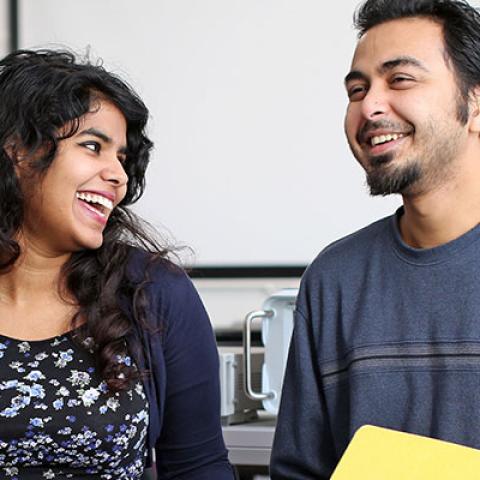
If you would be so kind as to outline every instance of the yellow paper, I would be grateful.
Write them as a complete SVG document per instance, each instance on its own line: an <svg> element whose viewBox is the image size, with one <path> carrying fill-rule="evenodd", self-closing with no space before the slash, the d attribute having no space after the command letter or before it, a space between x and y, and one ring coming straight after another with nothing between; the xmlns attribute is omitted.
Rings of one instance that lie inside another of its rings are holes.
<svg viewBox="0 0 480 480"><path fill-rule="evenodd" d="M480 450L475 449L427 437L366 425L358 430L351 441L330 480L480 480Z"/></svg>

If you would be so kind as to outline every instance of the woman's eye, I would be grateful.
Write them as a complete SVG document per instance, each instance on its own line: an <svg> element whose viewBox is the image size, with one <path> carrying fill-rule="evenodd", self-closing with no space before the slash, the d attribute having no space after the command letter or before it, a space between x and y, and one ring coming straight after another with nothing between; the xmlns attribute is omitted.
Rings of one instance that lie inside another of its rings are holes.
<svg viewBox="0 0 480 480"><path fill-rule="evenodd" d="M100 152L101 148L99 143L98 142L88 141L90 142L85 142L81 144L81 145L90 150L97 153Z"/></svg>

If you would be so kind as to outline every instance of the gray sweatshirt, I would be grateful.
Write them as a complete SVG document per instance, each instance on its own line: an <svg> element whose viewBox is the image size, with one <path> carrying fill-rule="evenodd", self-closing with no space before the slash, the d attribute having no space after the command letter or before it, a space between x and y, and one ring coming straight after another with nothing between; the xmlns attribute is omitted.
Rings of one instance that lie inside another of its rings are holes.
<svg viewBox="0 0 480 480"><path fill-rule="evenodd" d="M364 424L372 424L429 436L480 448L480 225L450 243L431 249L413 249L402 241L398 228L398 218L404 212L400 208L396 215L381 220L327 247L308 268L303 278L295 314L295 324L284 383L271 463L271 480L328 479L356 430Z"/></svg>

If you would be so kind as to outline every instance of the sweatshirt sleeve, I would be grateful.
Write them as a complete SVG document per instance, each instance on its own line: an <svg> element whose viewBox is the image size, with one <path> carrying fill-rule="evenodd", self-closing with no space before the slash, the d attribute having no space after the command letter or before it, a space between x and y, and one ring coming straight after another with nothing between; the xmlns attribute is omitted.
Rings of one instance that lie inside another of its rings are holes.
<svg viewBox="0 0 480 480"><path fill-rule="evenodd" d="M336 459L327 411L322 390L315 345L310 322L298 309L295 313L294 330L289 352L278 418L271 459L271 480L328 480L336 464Z"/></svg>
<svg viewBox="0 0 480 480"><path fill-rule="evenodd" d="M166 373L166 391L163 420L161 434L156 446L156 465L159 479L219 480L234 480L233 469L229 462L222 434L220 420L220 401L218 355L214 335L205 309L190 279L183 273L177 275L167 290L169 295L162 295L160 311L164 322L163 345Z"/></svg>

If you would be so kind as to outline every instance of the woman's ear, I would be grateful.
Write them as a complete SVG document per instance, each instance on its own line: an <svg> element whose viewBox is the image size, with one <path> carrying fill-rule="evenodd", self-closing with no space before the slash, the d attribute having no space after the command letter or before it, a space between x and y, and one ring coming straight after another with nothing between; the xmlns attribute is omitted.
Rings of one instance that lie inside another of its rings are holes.
<svg viewBox="0 0 480 480"><path fill-rule="evenodd" d="M17 139L13 136L8 139L4 145L3 149L11 160L16 164L20 162L27 157L27 151L25 147L21 143L20 139Z"/></svg>
<svg viewBox="0 0 480 480"><path fill-rule="evenodd" d="M10 160L15 161L16 156L17 156L15 143L10 141L6 143L3 148L4 151L10 159Z"/></svg>
<svg viewBox="0 0 480 480"><path fill-rule="evenodd" d="M20 183L25 186L31 186L33 187L36 176L36 172L33 166L33 160L31 155L30 155L25 147L21 146L15 142L11 141L6 143L6 144L3 148L4 153L8 156L10 160L17 178Z"/></svg>

